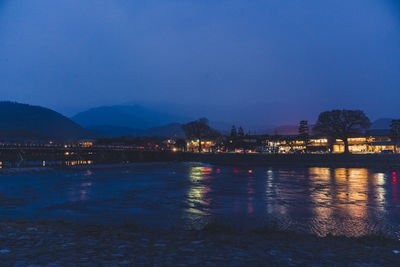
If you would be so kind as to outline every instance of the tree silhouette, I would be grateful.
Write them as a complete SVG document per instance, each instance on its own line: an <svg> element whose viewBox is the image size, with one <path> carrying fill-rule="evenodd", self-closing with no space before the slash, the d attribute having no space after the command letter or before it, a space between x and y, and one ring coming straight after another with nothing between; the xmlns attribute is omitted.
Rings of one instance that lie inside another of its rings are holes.
<svg viewBox="0 0 400 267"><path fill-rule="evenodd" d="M198 143L199 143L198 147L198 151L201 152L202 150L201 144L201 140L206 137L213 133L213 131L209 125L208 124L208 119L206 118L201 118L201 119L187 123L187 124L182 125L182 128L187 138L193 138L198 139Z"/></svg>
<svg viewBox="0 0 400 267"><path fill-rule="evenodd" d="M400 135L400 119L393 119L391 125L390 124L391 130L391 136L392 140L395 144L395 153L397 153L398 141L399 143Z"/></svg>
<svg viewBox="0 0 400 267"><path fill-rule="evenodd" d="M312 131L317 134L322 135L332 140L339 139L343 140L345 148L345 153L349 153L349 149L348 138L362 134L364 130L368 128L371 124L369 118L365 115L363 111L359 110L334 110L330 111L326 111L319 114L318 120Z"/></svg>
<svg viewBox="0 0 400 267"><path fill-rule="evenodd" d="M243 137L244 135L244 131L241 125L238 130L238 135L239 137Z"/></svg>
<svg viewBox="0 0 400 267"><path fill-rule="evenodd" d="M232 125L230 136L230 137L235 138L237 135L237 133L235 125Z"/></svg>
<svg viewBox="0 0 400 267"><path fill-rule="evenodd" d="M175 145L175 146L183 151L186 151L186 141L184 139L180 138L176 140Z"/></svg>
<svg viewBox="0 0 400 267"><path fill-rule="evenodd" d="M273 151L274 153L278 153L279 151L279 146L277 146L277 143L281 141L282 137L281 134L280 136L278 132L275 128L274 133L275 134L271 136L271 138L273 142Z"/></svg>
<svg viewBox="0 0 400 267"><path fill-rule="evenodd" d="M309 130L308 121L304 120L302 120L301 122L300 120L299 128L298 130L300 139L304 142L306 152L309 140Z"/></svg>

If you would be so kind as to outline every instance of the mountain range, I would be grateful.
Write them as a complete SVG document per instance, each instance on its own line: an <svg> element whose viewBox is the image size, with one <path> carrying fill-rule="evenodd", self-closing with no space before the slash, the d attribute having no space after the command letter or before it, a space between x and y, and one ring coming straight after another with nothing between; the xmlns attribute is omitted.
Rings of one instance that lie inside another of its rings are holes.
<svg viewBox="0 0 400 267"><path fill-rule="evenodd" d="M146 129L160 126L172 123L182 123L187 121L187 118L180 116L154 110L138 105L117 105L113 106L102 106L86 110L77 114L70 119L85 127L108 125L138 129Z"/></svg>
<svg viewBox="0 0 400 267"><path fill-rule="evenodd" d="M104 125L90 126L86 128L90 130L100 136L105 137L117 137L130 135L133 136L151 136L172 137L176 137L181 138L185 136L180 123L170 123L165 125L150 128L146 129L140 129L120 126L108 125Z"/></svg>
<svg viewBox="0 0 400 267"><path fill-rule="evenodd" d="M283 125L267 131L268 134L291 135L297 135L299 126L297 125ZM369 130L389 130L392 120L391 118L381 118L372 122L371 126L370 126ZM312 128L312 125L309 127Z"/></svg>
<svg viewBox="0 0 400 267"><path fill-rule="evenodd" d="M139 105L117 105L113 106L102 106L86 110L75 115L71 119L77 123L85 127L100 136L109 137L115 137L127 135L138 136L157 136L170 137L174 136L179 137L183 137L184 133L181 127L182 123L187 122L189 118L147 108Z"/></svg>
<svg viewBox="0 0 400 267"><path fill-rule="evenodd" d="M96 135L61 114L47 108L12 102L0 102L0 138L25 138L29 137L44 138L57 138L61 139L80 138Z"/></svg>
<svg viewBox="0 0 400 267"><path fill-rule="evenodd" d="M374 121L371 126L370 129L390 129L390 126L392 122L392 119L390 118L382 118Z"/></svg>
<svg viewBox="0 0 400 267"><path fill-rule="evenodd" d="M0 138L25 138L29 137L42 138L52 138L69 139L103 137L115 137L128 135L139 136L184 137L184 133L180 125L190 120L185 117L162 112L136 105L104 106L90 109L79 113L70 119L50 109L42 107L12 102L0 102ZM267 132L268 134L293 135L298 134L298 125L284 125L272 129ZM370 129L390 129L391 118L383 118L374 121ZM224 128L226 131L229 126L225 122Z"/></svg>

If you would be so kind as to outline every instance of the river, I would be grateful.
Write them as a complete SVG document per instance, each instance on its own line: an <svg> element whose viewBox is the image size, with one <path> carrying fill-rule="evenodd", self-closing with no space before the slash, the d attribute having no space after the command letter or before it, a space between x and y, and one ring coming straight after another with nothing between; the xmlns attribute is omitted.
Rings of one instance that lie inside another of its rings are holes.
<svg viewBox="0 0 400 267"><path fill-rule="evenodd" d="M219 222L244 228L254 228L274 224L282 228L324 236L329 233L350 236L358 236L382 232L396 238L400 238L400 178L398 170L385 171L362 168L282 168L217 166L199 163L139 163L122 166L95 166L84 169L58 169L44 168L40 170L6 171L0 173L0 218L60 220L65 220L80 223L92 222L99 223L137 223L154 227L199 229L210 222Z"/></svg>

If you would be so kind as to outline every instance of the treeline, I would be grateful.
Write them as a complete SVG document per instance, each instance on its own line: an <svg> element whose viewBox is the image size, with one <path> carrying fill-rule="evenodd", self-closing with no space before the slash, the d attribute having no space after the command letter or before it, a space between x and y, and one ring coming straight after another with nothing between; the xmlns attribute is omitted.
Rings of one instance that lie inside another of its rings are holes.
<svg viewBox="0 0 400 267"><path fill-rule="evenodd" d="M337 109L335 110L327 111L320 113L317 121L312 128L312 135L322 138L326 138L330 145L334 143L336 139L341 139L344 143L345 153L349 152L348 138L362 136L371 125L370 119L366 116L364 112L360 110L341 110ZM187 138L199 140L199 151L201 151L201 140L205 138L209 138L217 135L215 130L208 126L208 120L204 118L190 122L182 126ZM299 124L298 133L298 139L304 141L306 148L311 135L310 130L310 126L307 120L301 120ZM391 126L391 139L397 144L400 138L400 120L393 120ZM233 124L230 134L230 138L242 137L246 136L241 125L237 131L235 126Z"/></svg>

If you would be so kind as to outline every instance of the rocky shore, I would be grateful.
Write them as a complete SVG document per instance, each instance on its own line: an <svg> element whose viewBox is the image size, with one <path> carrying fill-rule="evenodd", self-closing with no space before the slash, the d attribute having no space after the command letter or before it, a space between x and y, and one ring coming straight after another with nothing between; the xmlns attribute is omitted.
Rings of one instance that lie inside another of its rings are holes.
<svg viewBox="0 0 400 267"><path fill-rule="evenodd" d="M327 236L329 237L319 237L268 228L249 231L239 231L222 225L212 224L201 230L185 231L170 231L159 229L149 229L135 225L92 225L72 224L64 222L34 221L1 221L0 226L0 261L2 266L115 266L219 266L223 265L240 266L284 266L288 265L309 266L400 266L400 242L380 236L354 238Z"/></svg>

